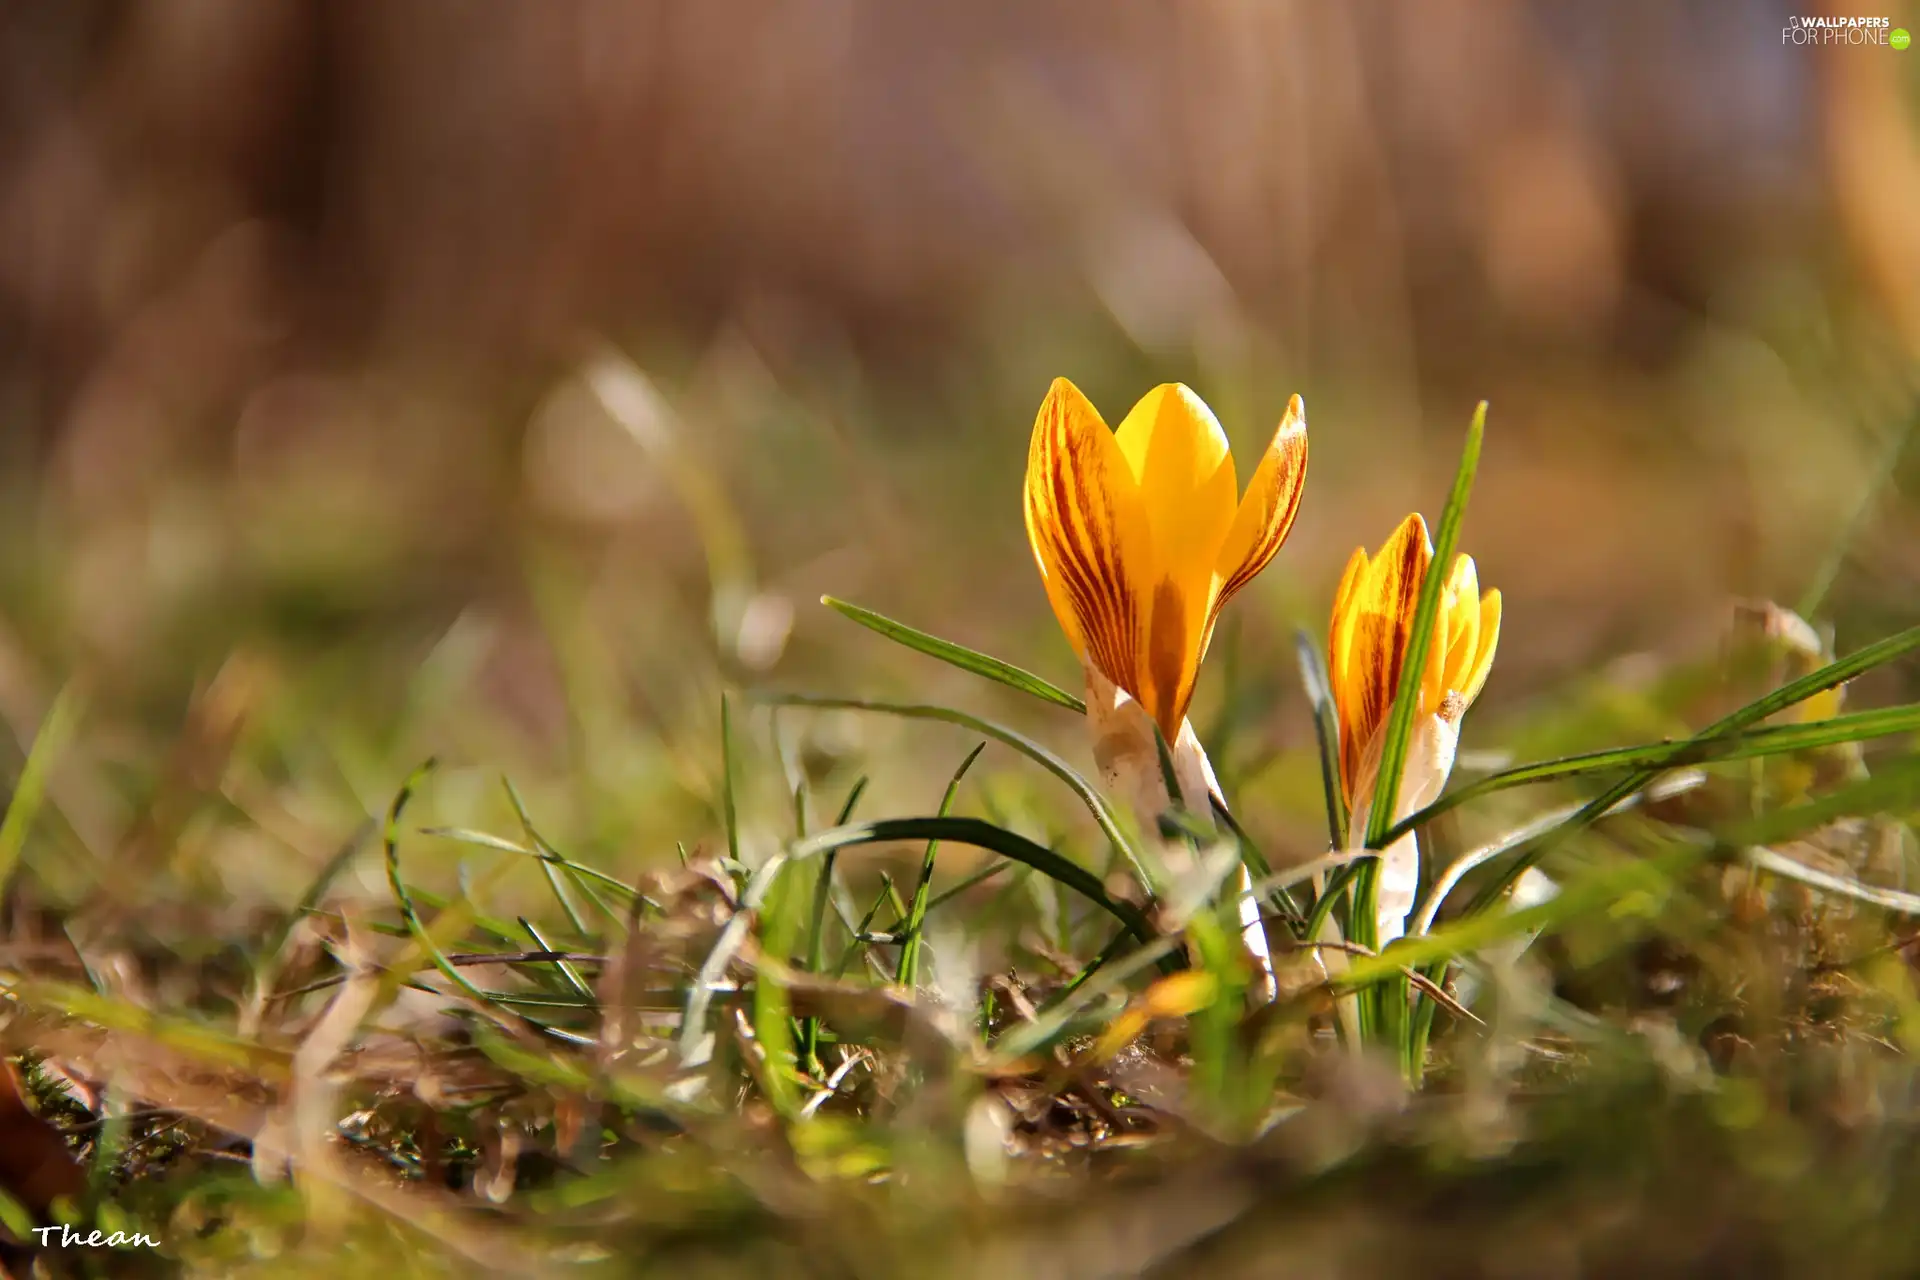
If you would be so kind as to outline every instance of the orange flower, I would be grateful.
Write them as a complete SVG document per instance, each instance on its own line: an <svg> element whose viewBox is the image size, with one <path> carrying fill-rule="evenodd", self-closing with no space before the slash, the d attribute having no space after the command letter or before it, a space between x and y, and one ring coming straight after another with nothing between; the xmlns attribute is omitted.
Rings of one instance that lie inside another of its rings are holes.
<svg viewBox="0 0 1920 1280"><path fill-rule="evenodd" d="M1341 778L1350 813L1349 847L1361 847L1369 823L1387 722L1398 689L1419 594L1434 554L1422 516L1413 513L1402 522L1377 556L1370 560L1363 548L1354 551L1335 597L1329 638L1329 672L1339 725ZM1393 818L1396 823L1438 798L1453 765L1461 720L1485 683L1497 646L1502 601L1497 589L1480 593L1474 561L1464 554L1457 557L1446 580L1421 678ZM1419 846L1410 832L1381 852L1376 892L1376 930L1380 943L1399 936L1416 897L1419 875Z"/></svg>
<svg viewBox="0 0 1920 1280"><path fill-rule="evenodd" d="M1224 603L1269 563L1287 536L1299 503L1308 458L1303 402L1293 397L1242 498L1225 434L1210 409L1184 384L1163 384L1142 397L1114 432L1070 380L1056 378L1035 420L1025 486L1025 518L1032 548L1054 612L1082 662L1133 697L1155 720L1170 743L1178 737L1214 626Z"/></svg>
<svg viewBox="0 0 1920 1280"><path fill-rule="evenodd" d="M1371 561L1362 547L1353 553L1336 594L1329 637L1329 672L1338 713L1342 781L1350 807L1365 801L1372 791L1368 757L1377 768L1380 734L1397 691L1420 588L1434 555L1424 519L1417 513L1408 516ZM1418 691L1417 716L1434 716L1454 728L1483 687L1497 647L1501 610L1500 591L1480 593L1474 560L1461 553L1447 578Z"/></svg>

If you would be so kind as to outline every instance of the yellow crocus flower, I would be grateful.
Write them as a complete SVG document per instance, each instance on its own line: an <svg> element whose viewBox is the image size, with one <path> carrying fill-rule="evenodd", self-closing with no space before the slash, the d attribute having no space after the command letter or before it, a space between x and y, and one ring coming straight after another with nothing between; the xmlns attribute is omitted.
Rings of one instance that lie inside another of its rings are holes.
<svg viewBox="0 0 1920 1280"><path fill-rule="evenodd" d="M1423 519L1418 513L1406 517L1375 558L1357 548L1347 566L1335 598L1329 637L1329 670L1339 725L1341 778L1350 813L1349 844L1358 848L1364 843L1386 724L1398 688L1421 585L1435 554ZM1395 814L1396 822L1436 800L1452 767L1461 719L1483 687L1497 647L1502 599L1497 589L1481 593L1473 560L1464 553L1456 558L1446 581L1421 679ZM1418 846L1411 833L1381 853L1378 920L1381 942L1401 934L1418 875Z"/></svg>
<svg viewBox="0 0 1920 1280"><path fill-rule="evenodd" d="M1199 667L1223 604L1270 562L1286 537L1299 505L1308 455L1303 404L1293 396L1243 498L1225 434L1211 409L1185 384L1164 384L1147 393L1113 431L1072 381L1055 379L1036 418L1026 475L1025 515L1030 541L1053 610L1082 663L1133 697L1173 744L1180 735Z"/></svg>

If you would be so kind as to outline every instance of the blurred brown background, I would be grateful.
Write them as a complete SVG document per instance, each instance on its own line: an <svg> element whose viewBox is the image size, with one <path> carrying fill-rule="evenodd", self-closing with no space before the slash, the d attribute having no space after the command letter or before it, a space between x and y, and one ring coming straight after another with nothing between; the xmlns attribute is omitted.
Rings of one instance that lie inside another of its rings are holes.
<svg viewBox="0 0 1920 1280"><path fill-rule="evenodd" d="M1488 453L1465 543L1510 602L1490 706L1510 705L1631 652L1705 652L1738 593L1798 602L1826 576L1843 647L1915 616L1920 578L1916 509L1880 484L1920 389L1920 51L1784 46L1788 6L1643 3L918 3L852 0L475 4L443 0L169 0L10 6L0 22L0 432L7 687L44 689L71 671L168 707L248 643L347 653L342 685L387 700L473 616L487 619L465 679L540 734L565 735L554 691L598 663L642 718L667 719L687 690L675 663L717 638L722 667L768 679L860 672L876 651L811 602L829 589L1072 680L1027 557L1015 501L1032 411L1053 374L1074 376L1114 420L1154 380L1193 382L1248 456L1294 389L1308 397L1313 475L1291 547L1240 606L1249 639L1277 655L1292 624L1322 628L1330 584L1353 544L1376 544L1410 506L1436 515L1473 402L1493 401ZM579 374L617 349L636 411L622 420ZM547 643L557 615L580 641Z"/></svg>

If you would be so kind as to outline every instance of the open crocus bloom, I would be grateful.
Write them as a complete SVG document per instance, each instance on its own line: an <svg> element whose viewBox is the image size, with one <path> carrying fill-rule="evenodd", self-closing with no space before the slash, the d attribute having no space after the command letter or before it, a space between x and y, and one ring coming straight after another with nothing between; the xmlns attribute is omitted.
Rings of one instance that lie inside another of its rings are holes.
<svg viewBox="0 0 1920 1280"><path fill-rule="evenodd" d="M1026 481L1025 516L1030 542L1055 614L1082 662L1139 702L1172 744L1179 737L1200 665L1222 605L1269 563L1286 538L1299 504L1308 459L1303 402L1295 395L1242 498L1226 436L1211 410L1184 384L1163 384L1142 397L1114 432L1070 380L1055 379L1034 423Z"/></svg>
<svg viewBox="0 0 1920 1280"><path fill-rule="evenodd" d="M1358 548L1348 564L1335 599L1329 638L1329 670L1339 723L1341 778L1350 812L1349 845L1363 846L1387 722L1398 687L1421 586L1434 554L1423 518L1415 513L1404 520L1375 558ZM1452 767L1462 716L1479 694L1491 666L1498 638L1502 598L1497 590L1480 593L1474 561L1464 554L1457 556L1445 584L1422 676L1393 820L1398 821L1437 799ZM1382 852L1378 886L1378 938L1383 943L1401 934L1417 888L1419 855L1416 838L1410 833Z"/></svg>
<svg viewBox="0 0 1920 1280"><path fill-rule="evenodd" d="M1270 562L1284 541L1298 508L1308 458L1303 403L1293 396L1242 497L1225 433L1205 403L1184 384L1164 384L1144 395L1114 432L1075 385L1056 378L1037 416L1030 446L1024 505L1029 539L1054 613L1087 672L1089 725L1103 780L1149 818L1168 803L1153 730L1156 723L1171 748L1181 798L1189 808L1204 815L1216 786L1209 762L1186 718L1199 667L1223 604ZM1257 908L1243 870L1240 889L1247 942L1271 979L1271 966Z"/></svg>

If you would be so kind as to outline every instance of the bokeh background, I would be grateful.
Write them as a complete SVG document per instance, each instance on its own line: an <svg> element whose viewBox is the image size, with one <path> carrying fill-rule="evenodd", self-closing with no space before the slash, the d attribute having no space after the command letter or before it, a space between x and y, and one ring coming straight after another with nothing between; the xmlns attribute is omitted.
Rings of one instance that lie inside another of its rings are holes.
<svg viewBox="0 0 1920 1280"><path fill-rule="evenodd" d="M1508 601L1500 658L1467 744L1581 747L1673 726L1628 707L1636 683L1713 656L1737 597L1813 603L1844 649L1920 619L1920 457L1900 452L1920 388L1920 51L1785 45L1786 5L1481 3L654 0L478 5L446 0L76 0L7 8L0 33L0 747L15 768L59 688L85 691L83 739L55 781L64 831L33 864L45 891L207 865L235 898L287 896L423 755L447 761L433 804L470 819L508 772L580 857L632 866L713 835L721 688L758 685L964 704L1035 724L1044 714L861 632L816 603L828 591L1075 684L1026 549L1017 499L1033 412L1053 375L1071 375L1114 420L1155 381L1192 383L1250 458L1295 390L1306 396L1313 449L1308 493L1289 547L1235 606L1196 711L1281 842L1308 852L1319 827L1308 721L1293 675L1293 629L1319 630L1344 558L1416 507L1436 516L1474 403L1492 402L1487 453L1463 543ZM828 772L861 753L885 786L937 786L953 744L870 722L816 717L792 737L789 768ZM1077 752L1075 725L1044 730Z"/></svg>

